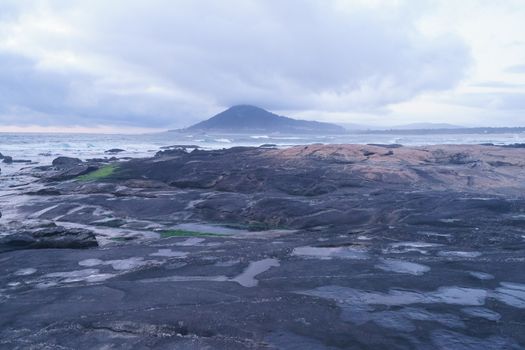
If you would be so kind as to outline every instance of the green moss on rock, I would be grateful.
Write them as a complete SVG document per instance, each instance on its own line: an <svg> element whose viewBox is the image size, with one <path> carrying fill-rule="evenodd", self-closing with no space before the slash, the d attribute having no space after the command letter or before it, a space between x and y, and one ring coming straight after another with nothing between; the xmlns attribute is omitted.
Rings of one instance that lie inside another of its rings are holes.
<svg viewBox="0 0 525 350"><path fill-rule="evenodd" d="M77 180L82 181L95 181L103 179L108 177L114 173L118 168L118 166L116 165L111 164L102 167L97 170L94 171L87 174L83 175L77 177Z"/></svg>

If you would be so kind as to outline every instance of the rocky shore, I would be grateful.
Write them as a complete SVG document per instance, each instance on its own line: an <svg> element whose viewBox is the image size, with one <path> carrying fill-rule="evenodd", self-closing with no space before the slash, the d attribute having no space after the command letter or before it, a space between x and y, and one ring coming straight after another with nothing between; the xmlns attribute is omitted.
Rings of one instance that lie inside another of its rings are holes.
<svg viewBox="0 0 525 350"><path fill-rule="evenodd" d="M33 168L30 174L38 180L12 189L11 197L2 199L0 232L0 348L17 349L136 349L151 348L204 349L521 349L525 347L525 202L525 148L487 145L405 147L398 145L309 145L281 149L266 147L240 147L211 151L186 146L166 148L152 158L121 160L114 157L88 160L60 157L50 166Z"/></svg>

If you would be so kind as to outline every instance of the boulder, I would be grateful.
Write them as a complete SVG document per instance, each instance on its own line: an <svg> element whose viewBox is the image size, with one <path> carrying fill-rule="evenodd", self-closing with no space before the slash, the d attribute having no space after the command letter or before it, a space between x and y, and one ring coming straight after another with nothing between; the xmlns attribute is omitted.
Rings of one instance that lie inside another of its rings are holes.
<svg viewBox="0 0 525 350"><path fill-rule="evenodd" d="M70 229L59 226L54 226L34 231L25 231L5 236L0 238L0 252L27 249L83 249L98 246L95 234L91 231L83 229L74 228Z"/></svg>
<svg viewBox="0 0 525 350"><path fill-rule="evenodd" d="M525 148L525 143L516 143L512 144L504 145L501 147L510 148Z"/></svg>
<svg viewBox="0 0 525 350"><path fill-rule="evenodd" d="M52 163L53 166L58 169L69 169L74 167L82 163L83 162L79 158L75 158L62 156L61 157L55 158Z"/></svg>
<svg viewBox="0 0 525 350"><path fill-rule="evenodd" d="M99 166L97 165L80 164L71 168L60 171L47 178L50 181L60 181L69 180L77 177L83 175L90 173L99 169Z"/></svg>
<svg viewBox="0 0 525 350"><path fill-rule="evenodd" d="M11 156L3 156L3 163L9 164L13 163L13 160Z"/></svg>
<svg viewBox="0 0 525 350"><path fill-rule="evenodd" d="M197 149L201 148L200 146L196 145L190 145L180 144L182 145L177 145L163 146L159 148L162 149L183 149L185 150L189 148L193 149Z"/></svg>
<svg viewBox="0 0 525 350"><path fill-rule="evenodd" d="M123 152L125 152L125 150L124 149L114 148L112 149L106 150L105 153L110 154L115 154Z"/></svg>
<svg viewBox="0 0 525 350"><path fill-rule="evenodd" d="M183 156L187 155L187 151L184 149L177 148L175 149L168 149L160 151L158 151L155 155L155 157L166 157L179 156Z"/></svg>

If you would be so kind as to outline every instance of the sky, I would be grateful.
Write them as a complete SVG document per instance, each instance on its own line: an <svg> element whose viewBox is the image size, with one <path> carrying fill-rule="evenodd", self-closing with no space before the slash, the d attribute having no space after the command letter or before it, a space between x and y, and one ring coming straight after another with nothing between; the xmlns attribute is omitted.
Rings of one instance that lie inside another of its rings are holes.
<svg viewBox="0 0 525 350"><path fill-rule="evenodd" d="M375 126L390 126L413 123L448 123L464 126L525 126L525 2L521 0L404 1L356 0L88 0L0 0L0 131L138 132L182 128L209 117L232 105L251 104L288 116L304 119Z"/></svg>

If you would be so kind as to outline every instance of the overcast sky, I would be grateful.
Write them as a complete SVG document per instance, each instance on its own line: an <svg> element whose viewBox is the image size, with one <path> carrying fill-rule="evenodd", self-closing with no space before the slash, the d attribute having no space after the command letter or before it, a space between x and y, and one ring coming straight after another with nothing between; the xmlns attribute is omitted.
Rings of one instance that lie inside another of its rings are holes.
<svg viewBox="0 0 525 350"><path fill-rule="evenodd" d="M0 131L33 130L104 130L135 131L184 127L236 104L253 104L288 116L335 122L385 126L419 122L451 123L458 125L525 126L525 4L524 0L492 1L462 1L285 0L142 0L38 1L0 0Z"/></svg>

